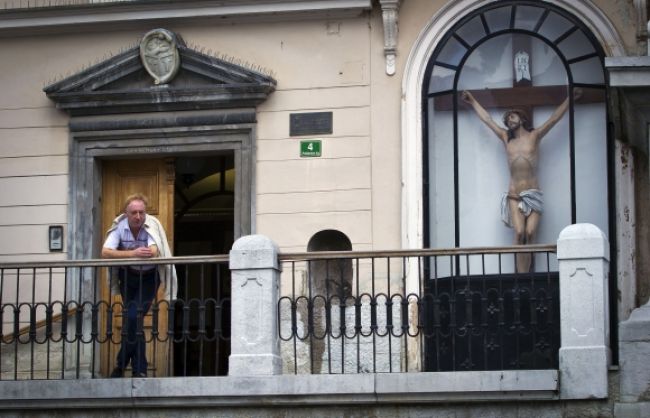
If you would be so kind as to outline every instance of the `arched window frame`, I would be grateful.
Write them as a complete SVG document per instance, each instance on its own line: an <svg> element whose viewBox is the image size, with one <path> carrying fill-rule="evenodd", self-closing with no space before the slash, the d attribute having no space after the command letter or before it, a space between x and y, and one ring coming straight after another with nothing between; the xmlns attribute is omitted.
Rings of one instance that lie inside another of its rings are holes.
<svg viewBox="0 0 650 418"><path fill-rule="evenodd" d="M468 14L460 19L443 35L429 59L424 74L421 92L422 121L422 169L423 243L425 247L431 245L429 218L430 214L428 137L429 133L428 119L430 98L451 94L453 98L454 168L455 230L455 247L460 245L459 223L458 186L458 84L462 68L469 56L479 47L492 38L506 34L524 34L540 40L553 49L563 64L567 75L567 88L570 93L576 87L591 89L599 89L606 93L607 80L604 70L604 51L592 33L583 22L568 12L547 2L504 0L490 3ZM571 93L568 113L569 121L570 177L571 203L571 223L577 222L575 174L575 123L573 98ZM574 81L571 66L597 57L603 70L603 79L601 83L579 83ZM595 51L568 59L564 54L559 45L576 31L580 31L589 41ZM607 168L608 210L609 237L615 237L615 223L613 219L614 210L611 197L614 193L613 168L613 142L607 133ZM549 39L537 32L553 12L572 24L569 28L553 39ZM442 67L454 72L454 80L452 88L430 93L431 74L436 66ZM492 31L485 16L488 12L510 6L511 16L508 28ZM531 30L517 27L517 9L521 7L533 7L543 10ZM451 39L465 47L465 52L457 65L451 65L437 59ZM470 43L458 34L467 23L479 17L486 35Z"/></svg>

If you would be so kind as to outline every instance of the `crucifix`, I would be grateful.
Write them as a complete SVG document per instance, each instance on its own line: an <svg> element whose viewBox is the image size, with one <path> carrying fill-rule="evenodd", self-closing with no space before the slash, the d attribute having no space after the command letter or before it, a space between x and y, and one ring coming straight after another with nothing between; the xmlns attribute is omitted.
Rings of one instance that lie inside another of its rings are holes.
<svg viewBox="0 0 650 418"><path fill-rule="evenodd" d="M537 169L539 161L539 142L561 119L568 109L570 100L567 95L567 86L554 86L534 87L532 78L531 37L514 35L512 43L513 86L509 88L461 92L458 104L474 111L480 120L503 142L507 156L510 179L508 190L501 197L501 210L503 222L514 230L514 244L519 245L533 244L543 209L543 193L538 185ZM533 109L538 106L556 106L555 110L547 120L535 129L532 119ZM531 255L526 253L518 253L516 257L516 268L518 272L528 272L531 267ZM486 108L508 108L503 117L503 127L494 121ZM449 104L436 99L436 109L445 110L446 105L454 105L449 96ZM582 89L575 88L573 93L575 101L582 97Z"/></svg>
<svg viewBox="0 0 650 418"><path fill-rule="evenodd" d="M520 109L528 115L530 123L534 126L533 115L534 108L544 106L559 106L567 96L567 85L533 86L532 77L533 69L531 36L514 34L512 38L512 54L513 74L512 87L505 88L474 90L468 90L484 108ZM584 91L579 101L581 104L601 102L605 100L604 91L590 90ZM453 96L449 95L436 97L434 105L435 111L453 111ZM459 110L470 110L472 106L459 100Z"/></svg>

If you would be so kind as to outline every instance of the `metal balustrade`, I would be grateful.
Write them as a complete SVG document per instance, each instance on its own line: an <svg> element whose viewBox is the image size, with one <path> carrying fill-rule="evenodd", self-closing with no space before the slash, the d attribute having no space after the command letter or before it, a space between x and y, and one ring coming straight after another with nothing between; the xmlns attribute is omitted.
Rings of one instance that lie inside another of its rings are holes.
<svg viewBox="0 0 650 418"><path fill-rule="evenodd" d="M286 373L342 373L532 369L557 369L560 342L559 299L559 278L554 246L537 245L521 247L375 252L321 252L283 255L282 296L278 303L278 324ZM532 253L534 266L529 273L516 273L517 254Z"/></svg>
<svg viewBox="0 0 650 418"><path fill-rule="evenodd" d="M557 262L554 245L518 247L378 252L320 252L280 254L282 268L277 316L284 374L315 374L528 369L557 369L560 330ZM0 348L1 380L22 380L109 377L122 339L129 338L122 324L123 302L108 292L109 271L133 264L133 260L92 260L82 261L0 264ZM140 308L137 337L146 340L149 377L226 375L230 350L230 274L227 255L137 261L142 265L174 265L179 277L178 296L169 302L160 291L146 317ZM532 253L535 267L528 273L516 273L517 253Z"/></svg>
<svg viewBox="0 0 650 418"><path fill-rule="evenodd" d="M118 296L111 296L108 284L110 272L133 264L133 260L90 260L77 261L0 264L0 322L2 326L0 337L0 380L87 378L108 377L115 366L115 359L123 338L129 338L123 324L123 311L127 308ZM149 377L219 375L227 374L227 357L229 353L230 313L230 275L227 256L181 257L164 260L138 260L138 265L174 265L178 274L177 297L171 301L165 299L160 289L147 314L139 306L136 336L146 341Z"/></svg>

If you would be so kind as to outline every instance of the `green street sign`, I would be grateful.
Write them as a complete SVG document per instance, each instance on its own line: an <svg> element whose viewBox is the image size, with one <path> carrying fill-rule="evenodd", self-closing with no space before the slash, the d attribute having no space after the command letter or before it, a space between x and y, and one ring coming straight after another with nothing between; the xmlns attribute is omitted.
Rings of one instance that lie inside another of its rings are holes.
<svg viewBox="0 0 650 418"><path fill-rule="evenodd" d="M321 140L310 140L308 141L300 141L300 157L321 157Z"/></svg>

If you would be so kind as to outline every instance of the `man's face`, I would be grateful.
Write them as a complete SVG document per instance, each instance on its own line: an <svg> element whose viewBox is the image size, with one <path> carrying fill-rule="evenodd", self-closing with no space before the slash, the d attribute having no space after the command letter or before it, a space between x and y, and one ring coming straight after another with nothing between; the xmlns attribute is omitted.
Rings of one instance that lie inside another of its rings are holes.
<svg viewBox="0 0 650 418"><path fill-rule="evenodd" d="M126 217L127 215L128 223L130 228L139 229L143 225L146 215L146 208L144 202L140 200L134 200L130 202L125 211Z"/></svg>
<svg viewBox="0 0 650 418"><path fill-rule="evenodd" d="M507 119L507 127L512 130L514 130L518 128L521 124L521 120L520 116L516 113L512 112L508 114Z"/></svg>

